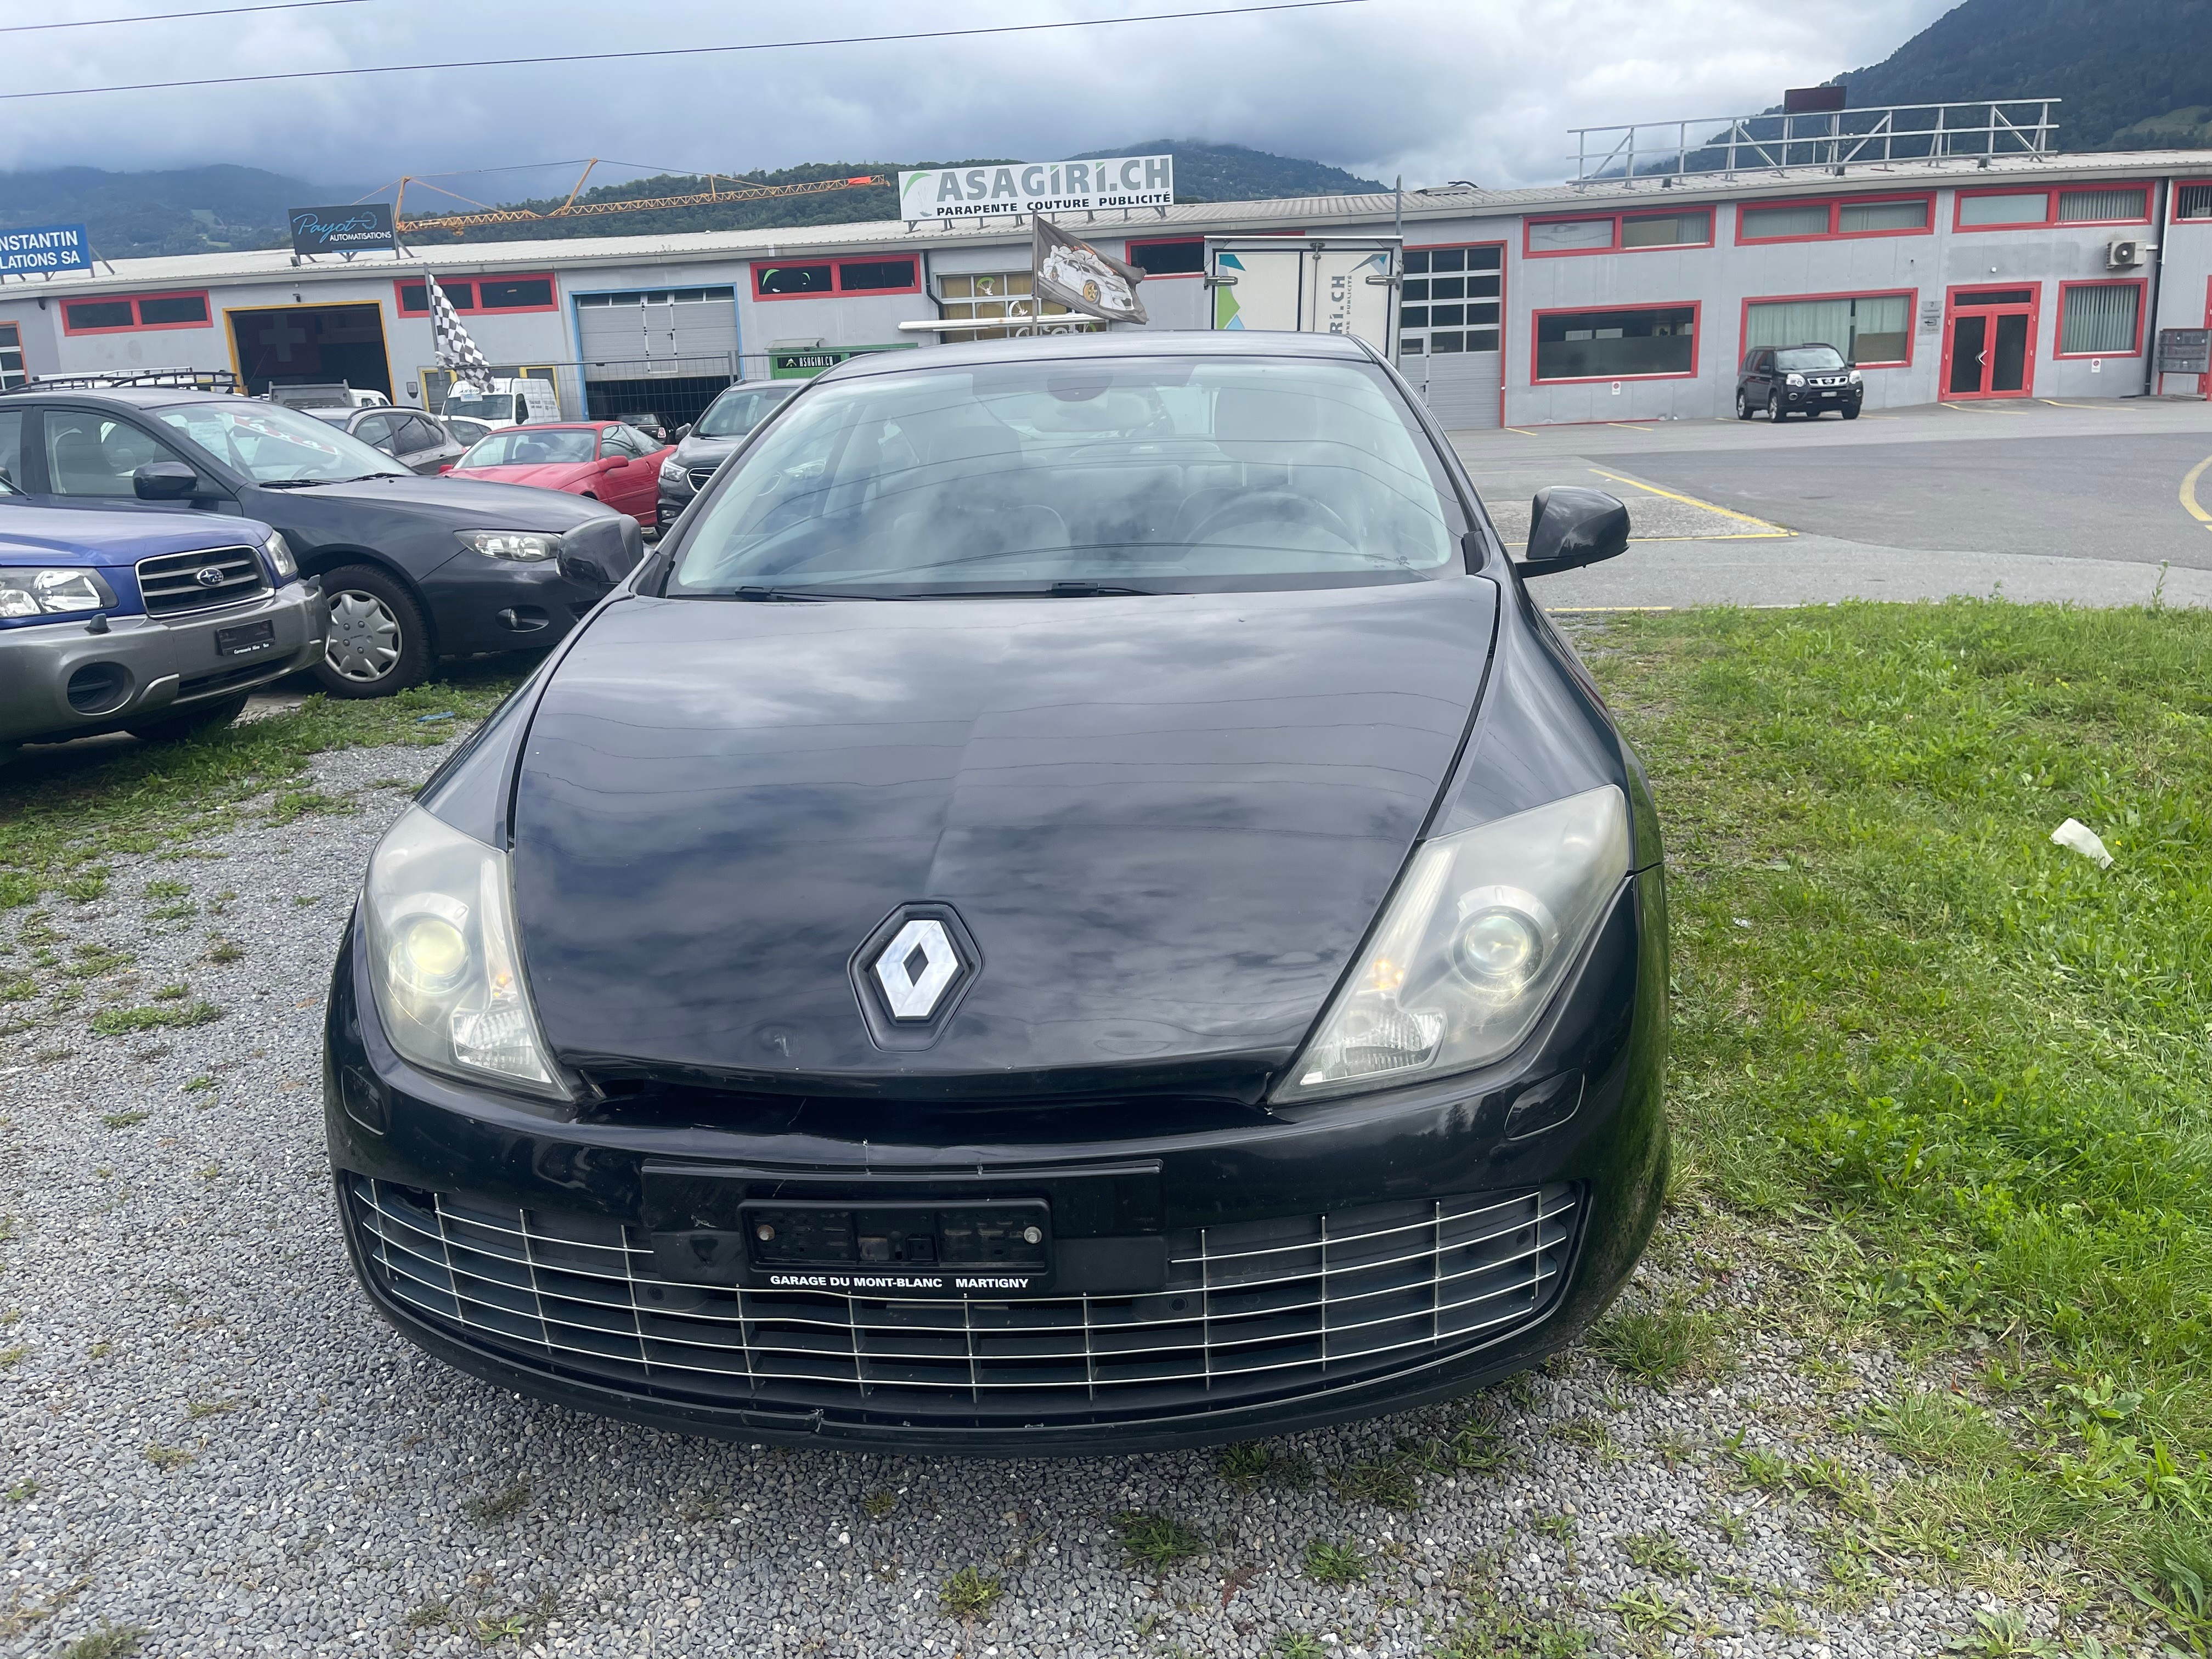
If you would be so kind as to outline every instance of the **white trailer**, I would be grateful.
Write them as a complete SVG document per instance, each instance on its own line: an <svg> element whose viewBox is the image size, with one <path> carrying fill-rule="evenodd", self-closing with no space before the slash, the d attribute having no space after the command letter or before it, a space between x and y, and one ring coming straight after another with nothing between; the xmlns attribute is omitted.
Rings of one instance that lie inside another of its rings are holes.
<svg viewBox="0 0 2212 1659"><path fill-rule="evenodd" d="M1206 239L1206 278L1212 293L1212 326L1218 330L1252 329L1349 334L1361 337L1393 362L1397 355L1402 255L1401 240L1395 236L1343 237L1226 236Z"/></svg>

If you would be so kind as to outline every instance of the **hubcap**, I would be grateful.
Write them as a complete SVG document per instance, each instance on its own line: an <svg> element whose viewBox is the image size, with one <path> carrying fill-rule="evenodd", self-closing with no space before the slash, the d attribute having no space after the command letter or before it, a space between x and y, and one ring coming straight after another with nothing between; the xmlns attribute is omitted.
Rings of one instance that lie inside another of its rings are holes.
<svg viewBox="0 0 2212 1659"><path fill-rule="evenodd" d="M365 683L377 681L390 673L400 659L404 643L398 621L390 608L374 594L351 589L336 595L331 601L325 660L334 672L349 680Z"/></svg>

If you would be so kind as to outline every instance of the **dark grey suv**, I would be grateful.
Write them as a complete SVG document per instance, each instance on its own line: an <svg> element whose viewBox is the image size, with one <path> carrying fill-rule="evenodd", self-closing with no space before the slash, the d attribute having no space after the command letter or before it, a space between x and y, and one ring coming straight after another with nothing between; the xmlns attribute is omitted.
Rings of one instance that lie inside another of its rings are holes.
<svg viewBox="0 0 2212 1659"><path fill-rule="evenodd" d="M1863 404L1863 384L1860 373L1835 346L1809 342L1792 346L1754 349L1745 354L1738 378L1735 407L1738 419L1749 421L1756 411L1764 410L1776 422L1800 413L1814 417L1832 410L1848 420L1856 418Z"/></svg>
<svg viewBox="0 0 2212 1659"><path fill-rule="evenodd" d="M674 454L661 465L658 483L659 524L669 527L751 431L788 398L809 382L801 380L740 382L723 390L680 441Z"/></svg>

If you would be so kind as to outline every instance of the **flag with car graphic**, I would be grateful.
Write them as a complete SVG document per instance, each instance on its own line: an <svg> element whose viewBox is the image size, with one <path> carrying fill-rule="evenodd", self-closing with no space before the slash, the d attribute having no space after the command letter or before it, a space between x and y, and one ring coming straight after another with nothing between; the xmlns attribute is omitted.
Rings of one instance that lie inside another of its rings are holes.
<svg viewBox="0 0 2212 1659"><path fill-rule="evenodd" d="M1143 272L1066 234L1041 215L1034 216L1032 290L1036 301L1054 301L1076 312L1109 321L1146 323L1149 317L1135 290L1143 279Z"/></svg>

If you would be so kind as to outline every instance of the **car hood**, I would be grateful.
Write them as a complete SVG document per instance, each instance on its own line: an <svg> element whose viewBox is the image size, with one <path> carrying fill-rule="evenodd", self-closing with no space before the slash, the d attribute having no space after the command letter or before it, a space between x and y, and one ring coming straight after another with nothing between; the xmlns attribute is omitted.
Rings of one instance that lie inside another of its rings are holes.
<svg viewBox="0 0 2212 1659"><path fill-rule="evenodd" d="M569 462L511 465L485 468L454 469L445 476L459 482L477 481L533 487L544 489L563 489L594 471L595 462Z"/></svg>
<svg viewBox="0 0 2212 1659"><path fill-rule="evenodd" d="M20 564L33 561L62 566L85 564L117 565L160 555L265 542L271 532L264 523L237 518L183 517L168 513L41 508L20 501L0 501L0 563Z"/></svg>
<svg viewBox="0 0 2212 1659"><path fill-rule="evenodd" d="M709 437L694 434L687 436L673 448L672 459L687 470L717 466L732 454L745 440L747 434L730 437Z"/></svg>
<svg viewBox="0 0 2212 1659"><path fill-rule="evenodd" d="M608 608L559 661L534 715L515 782L514 877L527 975L550 1042L573 1064L619 1064L811 1092L1070 1091L1227 1076L1288 1063L1401 870L1461 746L1491 645L1497 590L1487 580L1457 579L1358 588L1159 597L782 604L635 599ZM920 902L952 906L983 958L980 973L927 1048L886 1051L872 1042L849 968L857 949L896 908Z"/></svg>

